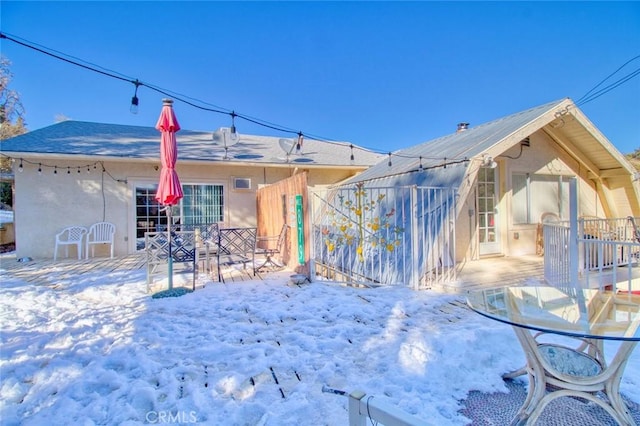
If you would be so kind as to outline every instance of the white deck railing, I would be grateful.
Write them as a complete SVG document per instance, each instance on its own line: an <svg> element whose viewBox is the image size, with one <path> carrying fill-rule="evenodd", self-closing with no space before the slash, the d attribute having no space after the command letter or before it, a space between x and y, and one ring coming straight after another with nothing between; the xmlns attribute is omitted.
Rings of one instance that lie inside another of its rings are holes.
<svg viewBox="0 0 640 426"><path fill-rule="evenodd" d="M430 424L424 421L383 400L358 390L354 391L349 394L345 391L330 388L323 386L322 391L326 393L332 393L337 395L348 396L349 400L349 426L366 426L370 423L375 425L379 424L387 426L427 426Z"/></svg>
<svg viewBox="0 0 640 426"><path fill-rule="evenodd" d="M547 282L555 287L568 289L572 287L572 276L577 276L581 287L608 289L624 291L640 291L640 244L635 224L640 222L633 218L598 219L580 218L577 222L577 265L571 265L570 247L572 242L569 222L547 223L543 226L544 249L544 275Z"/></svg>
<svg viewBox="0 0 640 426"><path fill-rule="evenodd" d="M349 396L349 426L366 426L370 420L373 425L380 423L386 426L426 426L427 423L419 419L380 399L377 399L372 396L367 396L364 392L358 391L354 391Z"/></svg>

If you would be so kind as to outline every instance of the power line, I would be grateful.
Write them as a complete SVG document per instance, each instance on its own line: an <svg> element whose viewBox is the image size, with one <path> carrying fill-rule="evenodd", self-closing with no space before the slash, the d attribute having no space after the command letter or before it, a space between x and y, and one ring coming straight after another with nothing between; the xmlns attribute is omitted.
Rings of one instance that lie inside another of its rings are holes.
<svg viewBox="0 0 640 426"><path fill-rule="evenodd" d="M128 76L124 74L52 49L32 42L5 32L0 32L0 39L5 39L59 60L108 77L133 84L136 90L131 105L138 106L137 87L145 87L151 90L198 109L215 113L229 115L233 119L238 118L265 128L284 133L293 134L299 138L306 137L322 142L343 146L350 146L353 155L353 149L355 148L361 151L379 154L386 154L400 158L417 159L417 157L404 154L383 151L350 144L321 136L294 130L290 128L224 108L187 96L178 93ZM456 164L462 161L469 161L465 158L446 158L421 156L419 160L443 160L437 167Z"/></svg>
<svg viewBox="0 0 640 426"><path fill-rule="evenodd" d="M596 92L592 94L597 88L627 65L633 61L640 58L639 54L626 62L584 94L584 95L575 102L579 107L605 94L619 86L634 77L640 73L640 68L637 69L630 73Z"/></svg>
<svg viewBox="0 0 640 426"><path fill-rule="evenodd" d="M291 128L272 123L230 110L220 107L210 108L199 104L206 104L211 105L206 102L163 88L162 87L129 77L125 77L124 74L91 63L34 43L19 40L18 38L7 33L0 32L0 39L5 39L38 52L73 65L113 78L133 84L136 86L143 86L163 95L171 97L175 100L201 110L221 114L231 115L262 127L268 128L280 132L306 136L310 137L311 135ZM337 141L327 138L321 138L320 141L332 143ZM75 59L69 59L70 56Z"/></svg>
<svg viewBox="0 0 640 426"><path fill-rule="evenodd" d="M622 84L628 81L639 74L640 74L640 68L636 69L636 70L622 78L600 90L594 93L577 104L579 106L583 105L591 101L596 99L601 96L616 88Z"/></svg>

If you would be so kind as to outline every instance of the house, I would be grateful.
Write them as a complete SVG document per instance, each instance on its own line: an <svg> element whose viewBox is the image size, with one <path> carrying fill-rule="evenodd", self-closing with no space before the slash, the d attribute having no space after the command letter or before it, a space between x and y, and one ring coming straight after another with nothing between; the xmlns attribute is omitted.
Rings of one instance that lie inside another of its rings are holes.
<svg viewBox="0 0 640 426"><path fill-rule="evenodd" d="M113 222L116 226L115 255L131 254L142 248L144 233L166 223L166 216L154 198L159 176L160 161L159 154L160 133L154 127L145 127L74 121L65 121L0 142L1 155L11 158L14 164L15 184L14 212L17 257L53 257L55 234L67 226L76 225L88 226L99 221ZM239 140L231 139L229 129L223 128L215 132L181 130L177 133L178 153L177 171L183 186L184 198L172 213L176 223L219 223L226 227L257 226L256 190L263 185L268 185L297 174L306 173L309 186L334 184L351 177L376 163L381 156L358 148L357 160L354 165L350 160L351 144L304 139L298 151L298 140L239 134Z"/></svg>
<svg viewBox="0 0 640 426"><path fill-rule="evenodd" d="M578 215L604 218L640 216L639 186L634 168L569 98L542 105L477 126L460 123L454 133L392 153L377 164L323 195L326 204L336 208L345 207L341 213L327 219L320 217L314 220L318 232L315 258L316 264L338 263L333 269L379 283L407 282L417 288L455 279L454 265L489 256L518 256L536 253L542 216L552 216L560 220L569 218L569 178L576 177L578 181ZM336 241L345 247L338 254Z"/></svg>

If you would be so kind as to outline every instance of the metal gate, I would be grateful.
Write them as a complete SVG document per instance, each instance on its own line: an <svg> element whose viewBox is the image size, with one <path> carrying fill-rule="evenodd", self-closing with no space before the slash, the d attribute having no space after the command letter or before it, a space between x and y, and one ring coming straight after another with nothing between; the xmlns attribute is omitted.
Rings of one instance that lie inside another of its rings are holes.
<svg viewBox="0 0 640 426"><path fill-rule="evenodd" d="M456 279L455 255L455 230L457 191L452 188L420 187L415 186L397 187L366 187L362 183L350 186L327 190L312 190L310 196L312 231L312 260L315 274L339 281L367 285L406 285L416 289L430 288L435 285L451 282Z"/></svg>

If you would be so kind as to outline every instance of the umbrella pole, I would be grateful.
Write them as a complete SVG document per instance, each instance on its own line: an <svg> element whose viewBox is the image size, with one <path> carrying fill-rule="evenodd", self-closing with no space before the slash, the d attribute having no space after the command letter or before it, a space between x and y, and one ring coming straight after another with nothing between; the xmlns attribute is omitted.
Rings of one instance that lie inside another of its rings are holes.
<svg viewBox="0 0 640 426"><path fill-rule="evenodd" d="M167 206L167 221L168 243L169 247L168 268L168 289L171 290L173 289L173 262L172 249L171 226L171 206Z"/></svg>

